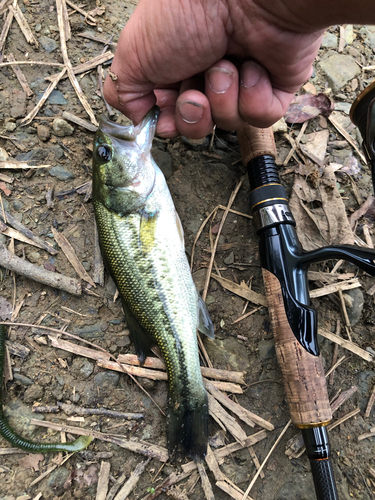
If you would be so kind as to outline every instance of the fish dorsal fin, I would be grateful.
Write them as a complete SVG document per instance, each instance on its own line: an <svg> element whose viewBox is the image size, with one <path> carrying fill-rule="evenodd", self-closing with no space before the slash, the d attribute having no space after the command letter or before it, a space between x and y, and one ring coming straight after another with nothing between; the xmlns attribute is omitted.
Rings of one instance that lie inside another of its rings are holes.
<svg viewBox="0 0 375 500"><path fill-rule="evenodd" d="M203 300L198 293L198 300L197 304L198 310L198 323L197 328L199 331L201 333L212 339L214 338L214 329L209 313L205 304Z"/></svg>
<svg viewBox="0 0 375 500"><path fill-rule="evenodd" d="M152 213L147 212L146 210L142 210L141 214L140 227L139 238L140 246L145 253L149 253L154 247L155 241L156 223L157 223L158 212Z"/></svg>
<svg viewBox="0 0 375 500"><path fill-rule="evenodd" d="M130 335L135 347L138 359L141 365L143 364L152 347L155 345L155 341L154 341L149 333L140 325L138 321L135 317L131 312L128 306L123 301L122 303L128 326L130 333Z"/></svg>

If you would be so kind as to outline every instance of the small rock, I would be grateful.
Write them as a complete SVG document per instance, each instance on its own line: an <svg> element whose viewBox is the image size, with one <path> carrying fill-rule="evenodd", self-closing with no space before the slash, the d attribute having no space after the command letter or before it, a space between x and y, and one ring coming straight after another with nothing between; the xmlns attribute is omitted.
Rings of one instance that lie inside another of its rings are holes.
<svg viewBox="0 0 375 500"><path fill-rule="evenodd" d="M258 343L258 352L261 360L264 361L277 358L276 357L276 353L274 340L272 339L269 340L263 339Z"/></svg>
<svg viewBox="0 0 375 500"><path fill-rule="evenodd" d="M122 348L127 347L130 345L131 341L129 337L129 335L124 335L116 339L116 347L120 347Z"/></svg>
<svg viewBox="0 0 375 500"><path fill-rule="evenodd" d="M13 209L17 211L21 210L24 206L24 204L21 200L17 199L13 201L12 205Z"/></svg>
<svg viewBox="0 0 375 500"><path fill-rule="evenodd" d="M74 328L74 332L76 333L83 338L87 339L94 338L102 338L104 337L104 333L103 333L108 327L107 323L103 321L90 325L89 325L82 327L78 327Z"/></svg>
<svg viewBox="0 0 375 500"><path fill-rule="evenodd" d="M61 118L56 118L53 122L52 129L54 134L59 137L63 137L72 135L74 131L74 128L66 121Z"/></svg>
<svg viewBox="0 0 375 500"><path fill-rule="evenodd" d="M198 271L194 272L193 276L193 280L198 291L200 293L203 291L207 273L207 269L199 269Z"/></svg>
<svg viewBox="0 0 375 500"><path fill-rule="evenodd" d="M138 380L143 387L148 391L153 390L156 386L156 382L153 380L145 378L139 377L138 376Z"/></svg>
<svg viewBox="0 0 375 500"><path fill-rule="evenodd" d="M38 39L40 44L44 49L45 51L49 53L57 49L58 45L56 41L46 36L42 36ZM45 34L46 32L48 30L45 30Z"/></svg>
<svg viewBox="0 0 375 500"><path fill-rule="evenodd" d="M23 375L16 372L15 372L13 376L16 381L23 385L28 386L32 386L34 383L31 379Z"/></svg>
<svg viewBox="0 0 375 500"><path fill-rule="evenodd" d="M94 384L99 387L106 386L110 386L115 387L118 385L120 377L118 373L106 372L100 372L94 376Z"/></svg>
<svg viewBox="0 0 375 500"><path fill-rule="evenodd" d="M155 147L153 148L152 149L152 155L154 159L154 160L164 175L167 180L172 176L173 172L172 163L172 159L170 153L166 151L163 151Z"/></svg>
<svg viewBox="0 0 375 500"><path fill-rule="evenodd" d="M8 121L10 122L7 122L5 126L5 130L8 132L13 132L16 128L17 127L15 122L14 122Z"/></svg>
<svg viewBox="0 0 375 500"><path fill-rule="evenodd" d="M233 264L235 259L234 257L234 253L235 252L231 251L228 256L224 259L224 263L228 265Z"/></svg>
<svg viewBox="0 0 375 500"><path fill-rule="evenodd" d="M39 262L41 257L39 252L37 251L29 251L27 254L27 256L28 260L32 263L37 263Z"/></svg>
<svg viewBox="0 0 375 500"><path fill-rule="evenodd" d="M366 26L362 28L361 28L359 32L363 37L366 44L368 44L371 48L375 49L375 27L373 26Z"/></svg>
<svg viewBox="0 0 375 500"><path fill-rule="evenodd" d="M13 91L11 94L10 99L10 103L11 107L10 112L11 116L15 119L23 117L26 115L26 99L27 97L25 92L23 91Z"/></svg>
<svg viewBox="0 0 375 500"><path fill-rule="evenodd" d="M347 311L349 320L352 327L356 325L360 319L363 310L364 302L364 296L362 291L358 288L354 289L345 291L345 294L349 296L352 300L352 304L351 307L347 307Z"/></svg>
<svg viewBox="0 0 375 500"><path fill-rule="evenodd" d="M336 91L340 89L360 73L360 69L352 56L337 53L329 51L318 64L319 68L325 73L329 83Z"/></svg>
<svg viewBox="0 0 375 500"><path fill-rule="evenodd" d="M84 261L83 260L82 265L86 271L90 271L91 267L90 263L86 261Z"/></svg>
<svg viewBox="0 0 375 500"><path fill-rule="evenodd" d="M197 233L202 224L204 217L200 214L198 213L197 215L190 220L186 226L188 230L195 234L196 233Z"/></svg>
<svg viewBox="0 0 375 500"><path fill-rule="evenodd" d="M345 112L348 116L350 111L351 105L351 103L341 102L337 103L335 103L335 110Z"/></svg>
<svg viewBox="0 0 375 500"><path fill-rule="evenodd" d="M62 466L54 470L50 475L47 482L48 486L52 491L54 495L61 496L66 491L64 487L65 482L68 480L70 473L66 467Z"/></svg>
<svg viewBox="0 0 375 500"><path fill-rule="evenodd" d="M79 358L75 358L73 361L71 368L71 371L74 376L78 375L79 376L83 376L84 378L88 378L93 372L94 368L94 364L89 361L86 359Z"/></svg>
<svg viewBox="0 0 375 500"><path fill-rule="evenodd" d="M27 404L31 404L35 401L40 399L43 398L44 394L44 389L40 385L34 384L28 388L25 392L24 397L24 402Z"/></svg>
<svg viewBox="0 0 375 500"><path fill-rule="evenodd" d="M45 420L44 415L32 412L32 408L18 400L14 401L9 403L5 411L5 414L9 420L10 426L15 429L17 433L24 436L28 436L32 435L35 431L41 428L30 424L31 419Z"/></svg>
<svg viewBox="0 0 375 500"><path fill-rule="evenodd" d="M337 48L337 36L331 33L327 32L323 35L321 46L327 48Z"/></svg>
<svg viewBox="0 0 375 500"><path fill-rule="evenodd" d="M51 93L47 100L48 103L54 105L66 105L68 102L65 98L61 91L54 89ZM37 93L37 101L38 103L43 96L45 92L41 91Z"/></svg>
<svg viewBox="0 0 375 500"><path fill-rule="evenodd" d="M62 181L75 178L74 177L74 175L62 166L55 166L50 169L49 172L50 175L57 178Z"/></svg>
<svg viewBox="0 0 375 500"><path fill-rule="evenodd" d="M34 28L37 33L40 32L42 27L41 24L39 24L39 23L35 25L35 28Z"/></svg>
<svg viewBox="0 0 375 500"><path fill-rule="evenodd" d="M6 149L0 148L0 161L7 161L9 157L8 153L4 150Z"/></svg>
<svg viewBox="0 0 375 500"><path fill-rule="evenodd" d="M43 142L44 142L48 141L51 135L51 131L49 126L40 124L40 125L37 126L37 134L39 139Z"/></svg>

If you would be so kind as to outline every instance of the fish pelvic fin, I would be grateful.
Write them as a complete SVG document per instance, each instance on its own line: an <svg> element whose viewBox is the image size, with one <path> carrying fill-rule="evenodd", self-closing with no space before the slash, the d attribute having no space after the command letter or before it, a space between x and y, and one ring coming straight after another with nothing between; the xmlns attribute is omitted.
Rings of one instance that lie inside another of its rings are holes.
<svg viewBox="0 0 375 500"><path fill-rule="evenodd" d="M186 404L181 400L181 396L176 397L168 396L167 436L169 456L173 459L188 456L196 462L200 462L204 461L207 451L208 435L208 416L209 418L207 393L204 391L204 396L200 401L196 401L195 404Z"/></svg>
<svg viewBox="0 0 375 500"><path fill-rule="evenodd" d="M148 354L150 353L151 349L155 344L155 342L149 333L140 325L138 321L132 313L126 303L123 300L123 307L125 314L128 326L130 332L130 336L134 344L138 359L141 365L143 365Z"/></svg>
<svg viewBox="0 0 375 500"><path fill-rule="evenodd" d="M197 303L198 311L198 323L197 328L199 331L201 333L212 339L214 338L214 328L208 311L206 305L200 295L198 293L198 299Z"/></svg>

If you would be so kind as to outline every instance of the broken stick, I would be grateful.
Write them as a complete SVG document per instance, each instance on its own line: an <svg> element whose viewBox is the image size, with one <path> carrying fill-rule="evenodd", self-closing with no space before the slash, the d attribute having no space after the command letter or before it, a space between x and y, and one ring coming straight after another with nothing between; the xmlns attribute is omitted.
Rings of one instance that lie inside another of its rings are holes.
<svg viewBox="0 0 375 500"><path fill-rule="evenodd" d="M43 284L51 287L63 290L73 295L80 296L82 292L81 283L79 280L65 276L55 272L48 271L43 268L18 257L11 253L2 245L0 248L0 265L5 268L16 273Z"/></svg>

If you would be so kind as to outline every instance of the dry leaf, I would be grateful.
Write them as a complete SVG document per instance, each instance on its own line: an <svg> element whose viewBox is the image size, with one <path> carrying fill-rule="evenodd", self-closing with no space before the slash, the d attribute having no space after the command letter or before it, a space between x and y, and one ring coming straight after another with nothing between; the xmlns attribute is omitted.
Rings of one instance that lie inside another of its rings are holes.
<svg viewBox="0 0 375 500"><path fill-rule="evenodd" d="M35 471L39 471L39 462L40 462L44 459L44 455L42 454L30 454L18 460L18 464L22 467L26 468L27 469L32 469Z"/></svg>
<svg viewBox="0 0 375 500"><path fill-rule="evenodd" d="M12 306L4 297L0 297L0 317L3 321L8 320L10 320L12 315Z"/></svg>
<svg viewBox="0 0 375 500"><path fill-rule="evenodd" d="M4 193L7 197L8 196L11 194L11 190L7 188L6 184L4 183L6 182L0 182L0 188Z"/></svg>
<svg viewBox="0 0 375 500"><path fill-rule="evenodd" d="M335 175L330 167L326 167L322 176L315 179L316 184L312 185L309 181L310 177L306 179L301 176L296 174L290 202L290 207L296 221L296 227L297 233L302 245L305 250L312 250L324 245L337 244L354 244L354 238L346 215L345 206L338 191L336 183Z"/></svg>
<svg viewBox="0 0 375 500"><path fill-rule="evenodd" d="M304 136L304 144L300 144L300 147L303 153L311 159L320 166L323 166L324 161L328 143L329 135L329 130L323 130L321 131L312 133Z"/></svg>
<svg viewBox="0 0 375 500"><path fill-rule="evenodd" d="M287 123L302 123L319 115L327 117L329 116L334 108L334 103L329 97L321 93L316 95L307 94L296 96L290 105L284 117Z"/></svg>

